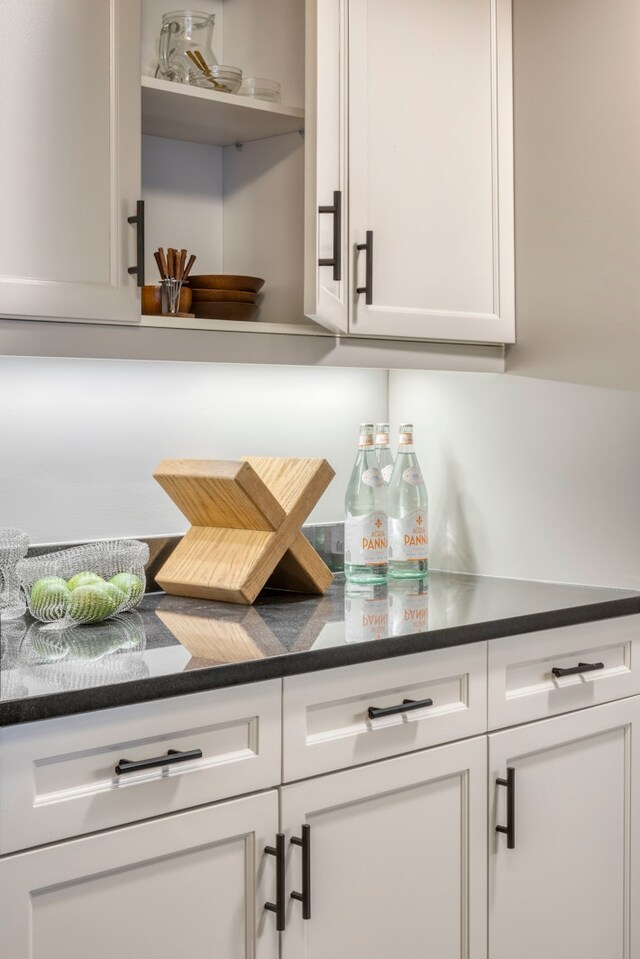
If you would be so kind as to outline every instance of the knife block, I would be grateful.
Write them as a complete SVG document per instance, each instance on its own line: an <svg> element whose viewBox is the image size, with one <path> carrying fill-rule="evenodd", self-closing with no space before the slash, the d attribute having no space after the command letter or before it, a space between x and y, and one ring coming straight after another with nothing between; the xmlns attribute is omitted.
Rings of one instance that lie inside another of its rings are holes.
<svg viewBox="0 0 640 959"><path fill-rule="evenodd" d="M327 460L262 457L248 457L241 461L205 460L164 460L153 475L190 522L191 527L157 575L156 581L168 594L251 605L265 586L313 594L324 594L333 580L333 575L300 531L301 526L335 475Z"/></svg>

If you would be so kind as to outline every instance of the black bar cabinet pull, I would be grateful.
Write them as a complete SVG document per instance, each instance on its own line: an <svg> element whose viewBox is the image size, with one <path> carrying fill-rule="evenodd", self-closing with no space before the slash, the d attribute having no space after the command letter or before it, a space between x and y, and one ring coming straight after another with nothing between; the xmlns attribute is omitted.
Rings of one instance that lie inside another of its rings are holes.
<svg viewBox="0 0 640 959"><path fill-rule="evenodd" d="M597 670L604 669L604 663L599 662L597 663L580 663L576 666L567 668L557 667L552 668L552 675L557 678L589 672Z"/></svg>
<svg viewBox="0 0 640 959"><path fill-rule="evenodd" d="M368 708L368 715L369 719L373 719L407 712L431 706L433 705L433 701L430 697L426 699L417 701L409 699L404 699L401 705L386 707L378 707L372 706Z"/></svg>
<svg viewBox="0 0 640 959"><path fill-rule="evenodd" d="M372 287L373 281L373 231L366 231L366 242L363 244L357 244L355 248L359 251L366 251L365 274L365 286L355 289L358 294L365 293L365 303L370 306L373 302L373 291Z"/></svg>
<svg viewBox="0 0 640 959"><path fill-rule="evenodd" d="M166 755L147 759L132 761L125 759L121 759L114 769L117 775L158 767L162 767L188 761L202 758L203 753L201 749L196 749L185 751L181 751L170 749Z"/></svg>
<svg viewBox="0 0 640 959"><path fill-rule="evenodd" d="M267 846L264 851L268 855L275 856L276 860L276 903L268 902L264 905L265 910L276 913L276 930L283 933L286 924L285 919L285 836L283 832L276 835L276 846Z"/></svg>
<svg viewBox="0 0 640 959"><path fill-rule="evenodd" d="M515 849L515 767L507 767L507 779L497 778L496 784L507 788L507 826L497 825L496 832L507 834L507 849Z"/></svg>
<svg viewBox="0 0 640 959"><path fill-rule="evenodd" d="M295 891L291 892L291 898L302 903L302 917L305 921L311 918L311 860L310 837L311 827L307 824L301 826L301 838L294 836L290 841L292 845L301 847L302 851L302 892Z"/></svg>
<svg viewBox="0 0 640 959"><path fill-rule="evenodd" d="M128 223L137 225L137 265L128 268L128 273L137 275L137 286L141 287L145 285L145 224L144 201L139 199L136 204L136 214L128 217Z"/></svg>
<svg viewBox="0 0 640 959"><path fill-rule="evenodd" d="M342 196L341 191L334 191L333 196L333 205L319 207L319 214L331 214L333 217L333 254L332 258L322 258L318 260L319 266L329 266L333 268L333 277L334 281L341 281L342 245Z"/></svg>

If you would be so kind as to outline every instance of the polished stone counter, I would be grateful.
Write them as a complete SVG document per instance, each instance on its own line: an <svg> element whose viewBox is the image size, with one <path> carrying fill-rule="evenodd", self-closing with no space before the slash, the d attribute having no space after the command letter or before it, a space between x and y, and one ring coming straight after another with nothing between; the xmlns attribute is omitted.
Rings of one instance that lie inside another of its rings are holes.
<svg viewBox="0 0 640 959"><path fill-rule="evenodd" d="M540 630L640 612L640 594L630 591L472 576L433 571L426 587L412 582L373 589L347 589L340 575L325 597L303 597L289 593L265 591L252 607L172 597L162 594L147 594L138 610L101 625L77 627L59 632L27 619L0 624L0 725L19 723L289 675Z"/></svg>

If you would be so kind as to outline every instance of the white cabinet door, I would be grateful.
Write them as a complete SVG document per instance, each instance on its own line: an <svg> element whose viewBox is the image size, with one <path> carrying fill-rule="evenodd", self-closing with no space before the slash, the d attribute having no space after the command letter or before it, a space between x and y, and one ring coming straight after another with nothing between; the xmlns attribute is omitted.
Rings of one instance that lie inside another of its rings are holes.
<svg viewBox="0 0 640 959"><path fill-rule="evenodd" d="M278 937L273 914L264 911L264 902L275 899L275 867L273 858L264 855L264 845L273 843L277 827L277 793L273 791L0 859L0 920L2 955L16 959L113 959L114 955L124 959L177 959L278 959Z"/></svg>
<svg viewBox="0 0 640 959"><path fill-rule="evenodd" d="M305 314L335 332L348 332L348 322L347 191L346 22L346 0L307 0L306 11L307 44L306 89L306 175Z"/></svg>
<svg viewBox="0 0 640 959"><path fill-rule="evenodd" d="M135 275L128 275L127 266L136 266L136 227L127 222L141 194L139 0L5 0L0 5L0 120L5 140L0 156L0 181L2 185L2 227L0 231L0 314L7 316L133 321L141 318Z"/></svg>
<svg viewBox="0 0 640 959"><path fill-rule="evenodd" d="M490 839L489 952L492 959L602 959L631 959L640 955L637 872L640 862L640 823L638 801L640 696L491 735L489 749L493 822ZM514 848L508 848L506 836L495 831L495 825L507 825L507 788L494 783L514 769Z"/></svg>
<svg viewBox="0 0 640 959"><path fill-rule="evenodd" d="M370 335L502 343L514 341L514 296L511 0L378 0L349 0L349 230L354 308L349 332ZM356 247L365 243L368 231L372 232L372 248L367 252ZM368 257L372 283L365 283ZM354 291L369 285L368 294Z"/></svg>
<svg viewBox="0 0 640 959"><path fill-rule="evenodd" d="M282 937L282 959L388 959L395 956L432 956L441 959L480 959L486 955L486 737L482 737L428 750L285 787L281 791L281 815L288 846L287 892L305 893L302 876L302 849L291 843L291 837L300 837L302 824L310 826L310 919L302 919L302 902L289 898L286 933Z"/></svg>

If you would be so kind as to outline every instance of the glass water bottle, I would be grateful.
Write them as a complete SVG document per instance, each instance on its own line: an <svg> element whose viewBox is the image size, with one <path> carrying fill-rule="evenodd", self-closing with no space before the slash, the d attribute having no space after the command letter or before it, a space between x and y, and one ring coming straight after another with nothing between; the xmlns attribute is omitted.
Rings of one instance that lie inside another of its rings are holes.
<svg viewBox="0 0 640 959"><path fill-rule="evenodd" d="M389 445L389 424L385 423L377 423L376 427L375 444L379 466L385 483L388 484L391 478L394 464L394 458Z"/></svg>
<svg viewBox="0 0 640 959"><path fill-rule="evenodd" d="M388 488L389 506L389 576L398 579L422 578L428 573L428 500L427 491L413 446L413 425L405 424L400 427L399 445L392 475Z"/></svg>
<svg viewBox="0 0 640 959"><path fill-rule="evenodd" d="M371 584L386 582L388 573L388 537L387 490L378 464L374 441L374 424L363 424L360 428L360 435L358 453L349 482L345 499L345 577L351 582Z"/></svg>

